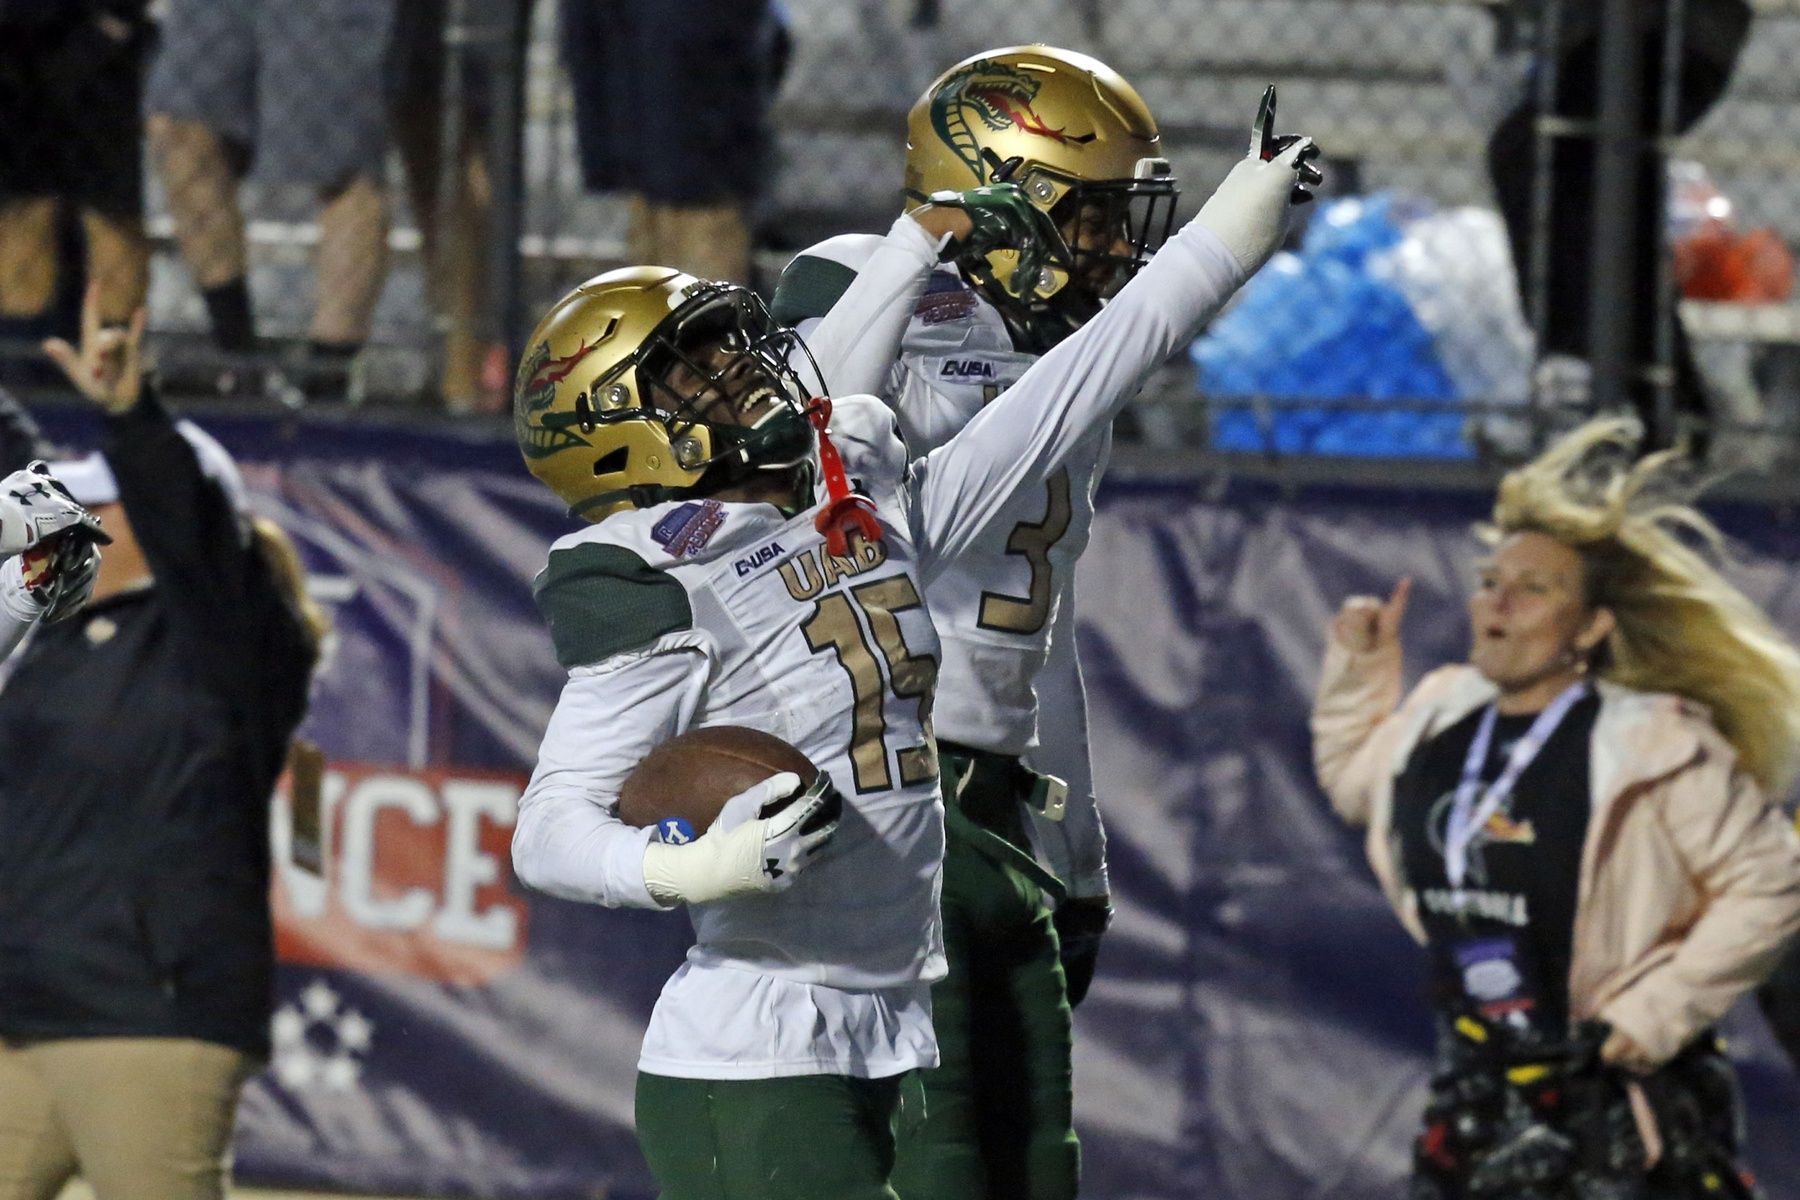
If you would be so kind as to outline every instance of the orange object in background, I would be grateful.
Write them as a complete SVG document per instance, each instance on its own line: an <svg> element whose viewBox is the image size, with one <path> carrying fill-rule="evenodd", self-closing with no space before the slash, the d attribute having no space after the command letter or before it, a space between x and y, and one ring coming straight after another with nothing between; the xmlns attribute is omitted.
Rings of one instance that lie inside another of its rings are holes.
<svg viewBox="0 0 1800 1200"><path fill-rule="evenodd" d="M1794 255L1773 228L1739 229L1737 207L1720 189L1704 164L1674 158L1668 162L1667 227L1673 253L1673 277L1683 299L1756 304L1785 301L1793 289Z"/></svg>
<svg viewBox="0 0 1800 1200"><path fill-rule="evenodd" d="M1771 303L1788 299L1793 287L1794 255L1771 227L1739 232L1723 221L1707 220L1674 242L1674 276L1681 295L1686 299L1746 303Z"/></svg>

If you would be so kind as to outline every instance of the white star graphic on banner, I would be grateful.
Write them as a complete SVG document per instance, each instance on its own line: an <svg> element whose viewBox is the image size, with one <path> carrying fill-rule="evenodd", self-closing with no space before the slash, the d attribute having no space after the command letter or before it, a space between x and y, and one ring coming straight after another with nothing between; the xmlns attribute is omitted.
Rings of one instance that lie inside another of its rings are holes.
<svg viewBox="0 0 1800 1200"><path fill-rule="evenodd" d="M339 994L322 979L313 979L294 1001L282 1004L274 1015L271 1027L274 1054L272 1067L276 1078L283 1087L295 1091L313 1088L329 1092L355 1091L361 1081L364 1057L372 1050L376 1025L359 1011L345 1007Z"/></svg>

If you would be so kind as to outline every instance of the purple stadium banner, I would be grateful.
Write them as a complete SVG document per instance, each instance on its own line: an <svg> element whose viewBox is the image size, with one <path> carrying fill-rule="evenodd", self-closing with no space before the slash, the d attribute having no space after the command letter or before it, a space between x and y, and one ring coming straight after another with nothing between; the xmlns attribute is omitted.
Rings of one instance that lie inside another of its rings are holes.
<svg viewBox="0 0 1800 1200"><path fill-rule="evenodd" d="M243 1179L406 1194L646 1198L654 1193L631 1134L636 1047L652 1002L687 945L681 916L609 911L526 894L511 877L507 846L518 799L562 678L529 596L529 582L567 518L494 435L235 417L205 422L240 456L257 505L293 533L336 626L304 731L327 751L325 873L319 878L289 864L285 803L274 809L280 972L273 1061L245 1092L236 1147ZM1354 834L1338 826L1311 782L1305 718L1327 618L1345 594L1383 591L1402 573L1417 580L1407 633L1412 671L1458 655L1464 641L1461 599L1480 496L1341 487L1294 489L1213 481L1110 484L1081 577L1081 639L1120 918L1104 949L1099 979L1077 1019L1078 1118L1088 1162L1084 1194L1109 1200L1172 1200L1198 1195L1283 1200L1386 1200L1396 1195L1428 1068L1421 962L1377 895ZM1800 1200L1800 1082L1747 1012L1731 1025L1752 1106L1755 1163L1774 1200ZM1800 628L1800 528L1764 511L1725 514L1746 542L1742 579L1789 629Z"/></svg>

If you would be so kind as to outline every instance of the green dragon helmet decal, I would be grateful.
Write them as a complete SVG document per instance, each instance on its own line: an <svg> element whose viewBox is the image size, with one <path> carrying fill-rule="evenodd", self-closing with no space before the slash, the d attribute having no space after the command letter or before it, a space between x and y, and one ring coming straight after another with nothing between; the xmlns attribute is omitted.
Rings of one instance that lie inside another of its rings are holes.
<svg viewBox="0 0 1800 1200"><path fill-rule="evenodd" d="M986 52L953 66L929 87L909 112L905 194L915 202L942 191L962 192L996 182L1016 183L1058 229L1063 243L1027 258L1050 263L1029 280L1020 276L1018 249L999 249L959 263L966 277L1000 310L1026 348L1044 349L1091 317L1110 294L1165 240L1172 225L1178 190L1152 115L1134 88L1109 67L1087 55L1034 44Z"/></svg>
<svg viewBox="0 0 1800 1200"><path fill-rule="evenodd" d="M970 173L968 188L993 182L995 173L1003 167L1003 159L983 160L984 140L976 132L977 126L988 136L1019 132L1061 140L1069 136L1063 130L1050 128L1030 107L1042 84L1037 77L993 59L980 58L946 77L929 96L931 126Z"/></svg>
<svg viewBox="0 0 1800 1200"><path fill-rule="evenodd" d="M515 385L514 432L522 453L527 460L548 458L562 451L589 446L591 442L580 432L580 421L559 419L550 412L558 396L557 385L565 379L617 329L615 319L600 338L583 342L573 354L552 359L548 340L539 340L528 350L518 370Z"/></svg>
<svg viewBox="0 0 1800 1200"><path fill-rule="evenodd" d="M568 504L572 513L594 522L623 509L716 490L752 471L789 468L809 459L814 441L801 404L805 391L789 360L804 353L796 334L776 324L753 293L733 285L703 281L667 268L635 267L602 274L579 286L554 305L527 340L527 350L515 377L513 413L516 439L528 469ZM772 410L753 427L707 422L695 403L728 378L752 377L762 382ZM679 362L694 385L691 395L677 391L663 376ZM694 351L705 345L724 349L726 360L712 366Z"/></svg>

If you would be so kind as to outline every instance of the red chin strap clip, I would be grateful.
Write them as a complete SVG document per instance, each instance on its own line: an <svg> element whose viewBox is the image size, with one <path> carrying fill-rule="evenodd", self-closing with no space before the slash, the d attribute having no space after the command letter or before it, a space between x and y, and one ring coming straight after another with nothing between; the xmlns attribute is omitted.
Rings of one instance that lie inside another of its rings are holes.
<svg viewBox="0 0 1800 1200"><path fill-rule="evenodd" d="M815 519L815 527L825 537L828 554L841 558L850 556L849 534L856 531L867 542L880 541L882 536L874 505L868 498L852 493L839 453L829 438L827 429L832 409L830 398L819 397L812 400L807 407L807 417L817 434L819 459L828 497L827 503Z"/></svg>

